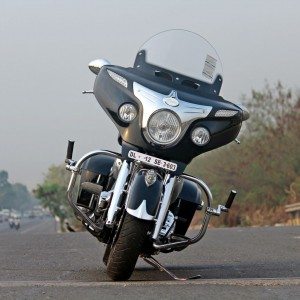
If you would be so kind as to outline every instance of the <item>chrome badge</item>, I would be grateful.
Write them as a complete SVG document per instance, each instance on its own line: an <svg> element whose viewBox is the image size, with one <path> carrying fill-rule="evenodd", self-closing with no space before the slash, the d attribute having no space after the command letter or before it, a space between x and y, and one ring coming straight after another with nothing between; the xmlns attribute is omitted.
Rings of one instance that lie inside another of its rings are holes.
<svg viewBox="0 0 300 300"><path fill-rule="evenodd" d="M168 96L163 99L164 103L170 106L175 107L179 106L179 102L177 97L177 93L174 89Z"/></svg>

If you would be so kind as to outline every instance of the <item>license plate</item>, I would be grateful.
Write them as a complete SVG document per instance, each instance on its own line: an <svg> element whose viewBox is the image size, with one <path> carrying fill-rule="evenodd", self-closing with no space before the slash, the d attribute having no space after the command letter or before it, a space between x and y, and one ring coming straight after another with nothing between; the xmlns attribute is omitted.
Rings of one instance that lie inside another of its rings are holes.
<svg viewBox="0 0 300 300"><path fill-rule="evenodd" d="M158 167L171 171L176 171L177 167L177 164L161 159L145 154L141 153L136 151L130 150L128 154L128 156L129 158L143 162L146 164L153 166Z"/></svg>

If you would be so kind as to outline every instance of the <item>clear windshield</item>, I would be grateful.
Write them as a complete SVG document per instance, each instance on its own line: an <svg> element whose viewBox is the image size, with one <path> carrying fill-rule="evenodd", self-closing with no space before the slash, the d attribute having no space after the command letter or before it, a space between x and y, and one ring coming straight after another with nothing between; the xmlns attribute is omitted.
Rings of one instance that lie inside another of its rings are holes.
<svg viewBox="0 0 300 300"><path fill-rule="evenodd" d="M222 76L223 71L221 61L215 49L209 42L199 35L189 31L183 30L168 30L155 35L142 45L138 54L145 53L145 63L160 67L185 76L193 78L197 80L211 84L213 83L218 75Z"/></svg>

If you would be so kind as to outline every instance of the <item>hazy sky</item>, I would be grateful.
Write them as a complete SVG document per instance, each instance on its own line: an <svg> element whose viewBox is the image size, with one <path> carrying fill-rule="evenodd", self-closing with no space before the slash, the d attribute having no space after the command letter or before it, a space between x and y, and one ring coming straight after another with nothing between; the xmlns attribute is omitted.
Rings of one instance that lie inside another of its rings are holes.
<svg viewBox="0 0 300 300"><path fill-rule="evenodd" d="M250 94L251 88L262 88L265 79L272 83L280 79L287 86L298 89L300 77L300 1L294 0L275 1L233 0L220 1L182 0L159 1L149 0L98 1L78 0L0 0L0 169L7 169L13 182L23 182L31 188L43 179L43 175L50 164L59 164L64 160L67 138L76 139L75 154L77 158L86 152L95 149L105 148L118 149L116 140L117 132L92 95L81 95L81 90L93 88L94 75L87 68L88 63L95 58L106 58L116 65L131 66L140 45L152 35L163 30L175 28L184 28L200 34L213 44L222 60L224 71L224 81L221 93L227 99L238 100L241 94Z"/></svg>

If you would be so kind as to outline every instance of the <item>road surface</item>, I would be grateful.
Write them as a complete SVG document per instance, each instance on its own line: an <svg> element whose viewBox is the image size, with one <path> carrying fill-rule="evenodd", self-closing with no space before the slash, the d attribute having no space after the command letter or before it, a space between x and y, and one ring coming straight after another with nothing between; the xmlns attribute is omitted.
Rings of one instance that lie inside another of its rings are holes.
<svg viewBox="0 0 300 300"><path fill-rule="evenodd" d="M87 232L59 234L55 233L55 222L51 219L41 220L35 219L22 221L21 231L10 230L7 223L0 223L0 299L154 299L197 299L201 298L216 299L300 299L300 227L231 228L225 229L209 229L203 240L197 244L181 252L158 255L158 259L179 276L202 275L202 279L192 281L180 282L172 280L165 274L155 270L140 259L130 282L112 282L107 278L102 260L104 248L100 243Z"/></svg>

